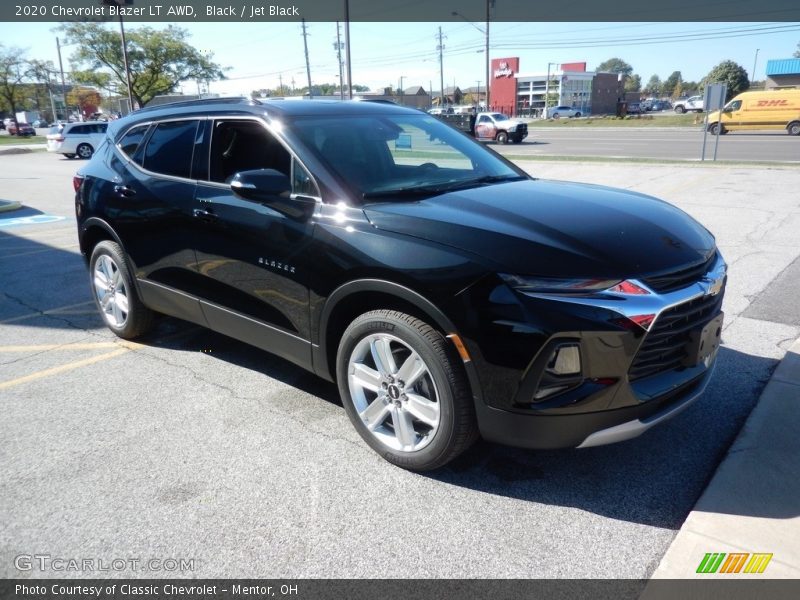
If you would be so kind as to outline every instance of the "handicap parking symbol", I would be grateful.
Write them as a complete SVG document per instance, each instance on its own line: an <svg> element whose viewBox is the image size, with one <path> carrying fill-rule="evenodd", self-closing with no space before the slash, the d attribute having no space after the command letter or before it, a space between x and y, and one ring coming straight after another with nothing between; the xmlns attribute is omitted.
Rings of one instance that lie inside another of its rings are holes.
<svg viewBox="0 0 800 600"><path fill-rule="evenodd" d="M45 214L31 216L6 219L0 219L0 228L6 228L20 226L50 223L65 220L67 217Z"/></svg>

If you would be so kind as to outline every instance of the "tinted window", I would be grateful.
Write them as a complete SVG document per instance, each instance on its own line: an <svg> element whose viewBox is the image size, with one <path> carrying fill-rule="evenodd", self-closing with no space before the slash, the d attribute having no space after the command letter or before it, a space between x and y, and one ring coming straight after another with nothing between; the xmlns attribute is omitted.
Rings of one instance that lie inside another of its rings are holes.
<svg viewBox="0 0 800 600"><path fill-rule="evenodd" d="M320 195L310 175L307 171L297 160L293 160L292 167L293 172L292 181L292 192L300 195L318 197Z"/></svg>
<svg viewBox="0 0 800 600"><path fill-rule="evenodd" d="M186 178L190 177L194 139L198 121L178 121L178 122L159 123L147 143L144 155L143 167L151 171L163 174Z"/></svg>
<svg viewBox="0 0 800 600"><path fill-rule="evenodd" d="M75 127L70 128L66 135L83 135L88 133L88 126L83 125L73 126Z"/></svg>
<svg viewBox="0 0 800 600"><path fill-rule="evenodd" d="M142 125L130 129L120 140L118 144L121 151L130 157L133 157L140 144L143 140L146 133L150 125Z"/></svg>
<svg viewBox="0 0 800 600"><path fill-rule="evenodd" d="M214 125L211 141L210 170L209 180L226 184L237 172L256 169L275 169L291 177L291 157L288 151L259 123L252 121L217 121Z"/></svg>

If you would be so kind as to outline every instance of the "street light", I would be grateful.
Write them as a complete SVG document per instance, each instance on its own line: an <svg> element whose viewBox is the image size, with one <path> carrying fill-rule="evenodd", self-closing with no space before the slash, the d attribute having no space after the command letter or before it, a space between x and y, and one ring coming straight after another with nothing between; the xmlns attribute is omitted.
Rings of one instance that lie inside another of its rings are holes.
<svg viewBox="0 0 800 600"><path fill-rule="evenodd" d="M486 84L486 109L490 111L490 87L489 82L491 81L490 60L489 52L490 32L490 9L494 4L494 0L486 0L486 13L485 30L479 27L469 20L463 15L456 11L451 12L452 16L457 16L485 35L485 54Z"/></svg>
<svg viewBox="0 0 800 600"><path fill-rule="evenodd" d="M547 73L545 85L545 101L543 113L543 119L547 119L547 111L549 99L550 70L550 66L554 66L558 67L560 63L547 62Z"/></svg>
<svg viewBox="0 0 800 600"><path fill-rule="evenodd" d="M399 79L400 102L401 105L404 105L404 92L403 81L405 78L405 76L400 76Z"/></svg>
<svg viewBox="0 0 800 600"><path fill-rule="evenodd" d="M760 49L756 49L755 54L754 63L751 81L751 85L755 84L756 78L756 74L755 76L758 54Z"/></svg>
<svg viewBox="0 0 800 600"><path fill-rule="evenodd" d="M120 11L119 16L121 36L123 58L129 101L129 108L132 113L134 109L132 87L131 82L131 78L128 61L127 45L126 40L123 21L122 11ZM101 5L121 7L128 5L133 5L133 0L101 0Z"/></svg>

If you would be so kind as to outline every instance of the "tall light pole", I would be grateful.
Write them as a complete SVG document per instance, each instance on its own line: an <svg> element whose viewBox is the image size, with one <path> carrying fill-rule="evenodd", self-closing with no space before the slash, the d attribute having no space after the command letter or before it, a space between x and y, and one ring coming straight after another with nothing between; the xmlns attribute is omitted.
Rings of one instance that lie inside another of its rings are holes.
<svg viewBox="0 0 800 600"><path fill-rule="evenodd" d="M477 90L477 104L480 105L480 85L481 81L480 80L476 80Z"/></svg>
<svg viewBox="0 0 800 600"><path fill-rule="evenodd" d="M353 97L352 80L351 58L350 35L350 31L349 0L344 0L345 22L345 34L346 56L347 74L348 92L348 96L351 101Z"/></svg>
<svg viewBox="0 0 800 600"><path fill-rule="evenodd" d="M341 52L345 45L341 42L340 35L340 24L337 20L336 24L337 36L337 40L334 44L337 54L337 58L339 69L340 93L340 99L343 100L344 98L344 84L343 73L342 54Z"/></svg>
<svg viewBox="0 0 800 600"><path fill-rule="evenodd" d="M405 78L402 74L399 78L399 89L401 101L400 102L402 106L404 103L404 91L403 82Z"/></svg>
<svg viewBox="0 0 800 600"><path fill-rule="evenodd" d="M756 77L756 69L758 54L760 49L756 49L755 54L753 70L751 80L751 85L755 83Z"/></svg>
<svg viewBox="0 0 800 600"><path fill-rule="evenodd" d="M547 111L549 99L550 70L550 66L554 66L558 67L559 63L548 62L547 67L547 73L545 85L545 100L543 114L542 118L547 120Z"/></svg>
<svg viewBox="0 0 800 600"><path fill-rule="evenodd" d="M489 31L490 23L490 9L494 4L494 0L486 0L486 16L485 29L483 29L467 19L465 16L456 11L451 12L452 16L456 16L468 23L480 32L485 35L485 58L486 80L486 109L490 111L490 83L491 79L490 60L489 49L490 35Z"/></svg>
<svg viewBox="0 0 800 600"><path fill-rule="evenodd" d="M123 61L126 77L126 81L129 100L129 108L131 112L135 110L134 103L134 99L132 91L131 77L129 65L126 39L122 13L120 12L119 16L121 37ZM103 5L120 7L133 4L133 0L101 0Z"/></svg>

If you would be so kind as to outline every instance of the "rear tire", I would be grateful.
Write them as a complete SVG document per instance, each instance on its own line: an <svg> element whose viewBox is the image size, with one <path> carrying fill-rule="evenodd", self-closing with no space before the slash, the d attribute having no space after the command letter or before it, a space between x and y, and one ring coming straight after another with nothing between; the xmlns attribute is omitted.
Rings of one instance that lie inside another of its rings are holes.
<svg viewBox="0 0 800 600"><path fill-rule="evenodd" d="M388 310L376 310L361 315L350 324L342 336L337 353L337 381L344 408L357 431L374 451L393 464L412 471L428 471L443 466L465 450L477 439L478 433L473 402L461 360L453 347L442 334L423 321L404 313Z"/></svg>
<svg viewBox="0 0 800 600"><path fill-rule="evenodd" d="M581 117L581 113L580 112L576 112L574 116L574 118L579 118Z"/></svg>
<svg viewBox="0 0 800 600"><path fill-rule="evenodd" d="M94 150L91 145L86 143L81 143L76 149L76 153L79 158L84 159L89 159L92 157Z"/></svg>
<svg viewBox="0 0 800 600"><path fill-rule="evenodd" d="M800 136L800 122L791 122L787 127L787 132L789 135Z"/></svg>
<svg viewBox="0 0 800 600"><path fill-rule="evenodd" d="M145 306L139 298L130 273L124 258L124 252L117 243L110 241L101 241L93 249L89 265L90 283L96 305L107 326L119 337L126 339L133 339L142 335L152 328L155 318L155 313Z"/></svg>

